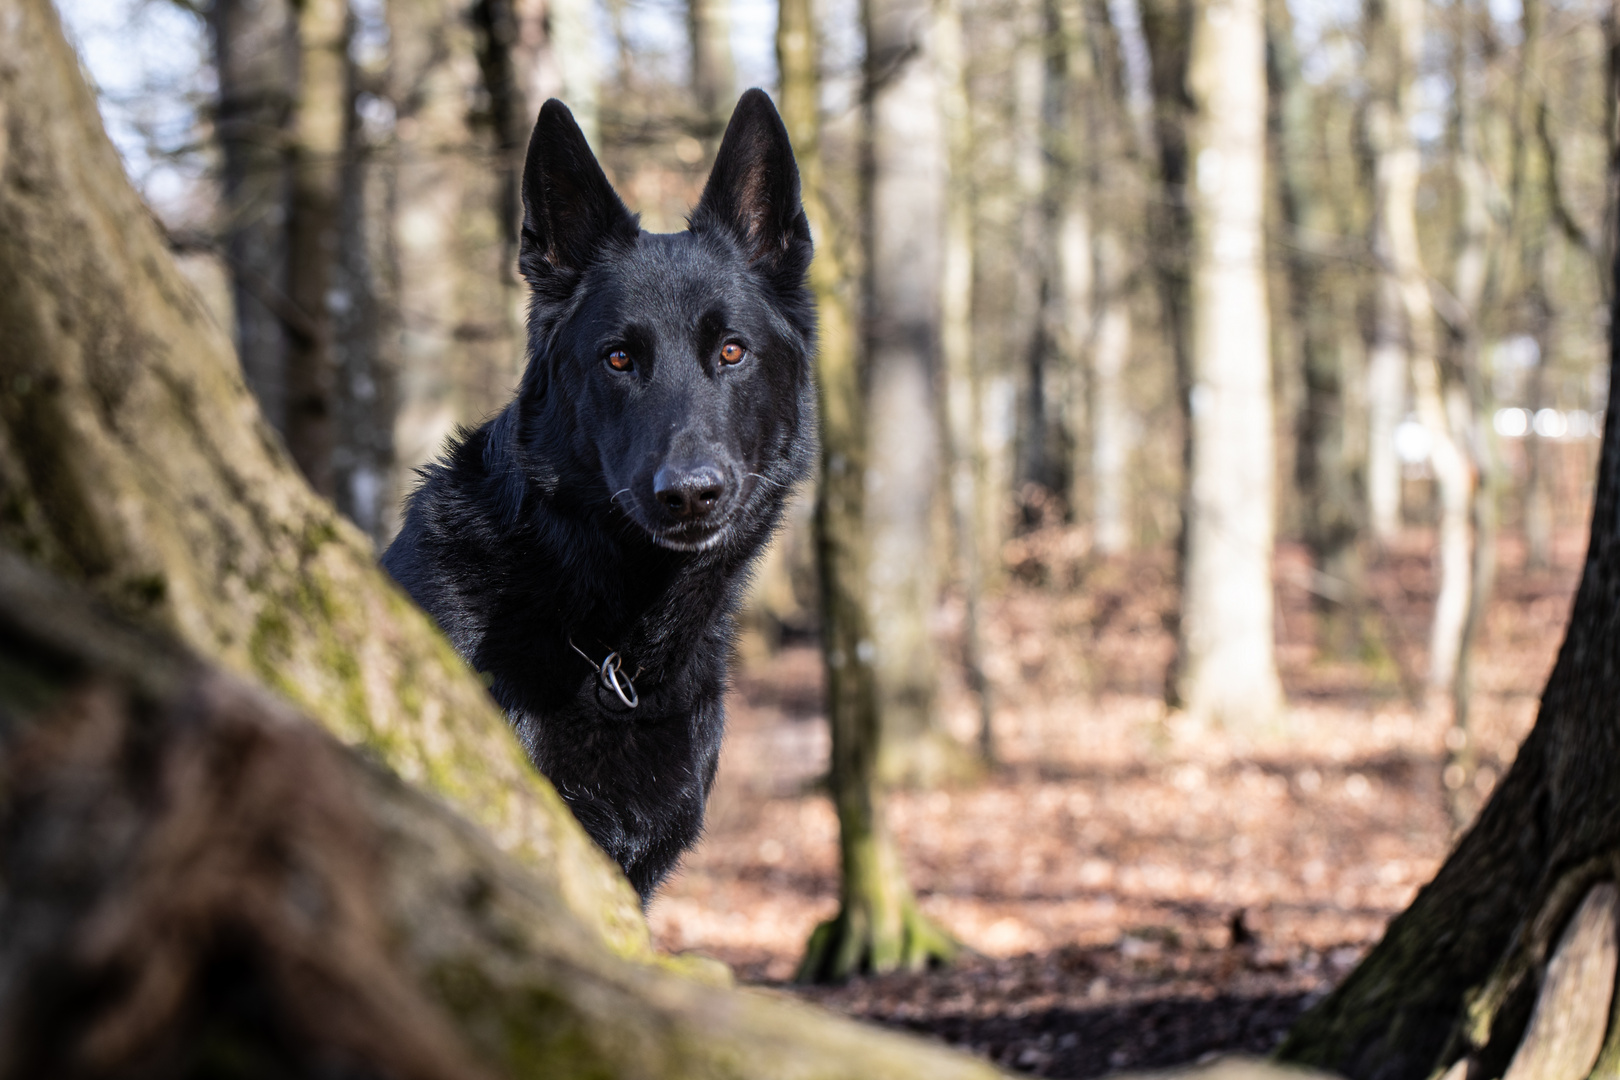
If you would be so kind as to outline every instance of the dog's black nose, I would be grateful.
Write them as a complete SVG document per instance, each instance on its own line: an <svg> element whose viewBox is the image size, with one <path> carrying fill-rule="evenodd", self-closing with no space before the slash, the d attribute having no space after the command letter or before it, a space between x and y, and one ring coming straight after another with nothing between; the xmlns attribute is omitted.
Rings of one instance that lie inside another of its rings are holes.
<svg viewBox="0 0 1620 1080"><path fill-rule="evenodd" d="M709 463L692 466L678 466L664 465L654 476L654 495L662 507L673 517L684 520L697 520L706 516L718 505L725 491L724 477L719 468Z"/></svg>

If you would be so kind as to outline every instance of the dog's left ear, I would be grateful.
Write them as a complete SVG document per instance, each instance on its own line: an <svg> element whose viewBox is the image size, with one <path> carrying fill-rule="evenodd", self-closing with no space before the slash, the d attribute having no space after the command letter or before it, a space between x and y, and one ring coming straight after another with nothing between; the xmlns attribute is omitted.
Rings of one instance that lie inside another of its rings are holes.
<svg viewBox="0 0 1620 1080"><path fill-rule="evenodd" d="M743 248L752 264L763 264L767 270L795 275L800 281L808 266L812 247L808 222L801 205L799 174L785 126L767 93L755 88L744 93L733 113L699 203L689 222L694 233L719 228L728 230Z"/></svg>

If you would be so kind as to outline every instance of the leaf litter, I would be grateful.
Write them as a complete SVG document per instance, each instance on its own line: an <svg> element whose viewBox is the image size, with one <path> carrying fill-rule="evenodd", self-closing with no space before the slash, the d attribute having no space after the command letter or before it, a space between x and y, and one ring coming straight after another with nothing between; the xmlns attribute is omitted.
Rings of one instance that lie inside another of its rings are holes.
<svg viewBox="0 0 1620 1080"><path fill-rule="evenodd" d="M887 817L920 904L973 951L952 969L855 979L838 987L794 987L790 978L811 928L837 911L837 825L821 785L828 753L819 653L799 643L739 673L728 705L731 724L704 840L651 907L651 924L663 949L700 952L728 963L742 981L794 994L855 1017L931 1035L1022 1073L1068 1078L1194 1062L1228 1051L1269 1052L1296 1018L1342 979L1439 866L1454 838L1443 775L1448 717L1416 706L1408 695L1421 674L1435 582L1426 536L1415 533L1373 563L1360 654L1337 660L1319 650L1307 554L1289 545L1278 549L1278 656L1290 705L1283 719L1259 731L1218 730L1163 707L1164 674L1173 652L1174 566L1165 552L1108 560L1091 556L1083 528L1048 527L1008 544L1004 587L984 606L984 655L994 690L998 766L972 785L888 793ZM1474 781L1482 798L1506 768L1531 723L1567 619L1585 537L1561 533L1552 570L1526 570L1523 543L1503 537L1498 581L1479 646L1471 721L1483 763ZM942 606L941 717L970 746L978 708L959 675L961 603Z"/></svg>

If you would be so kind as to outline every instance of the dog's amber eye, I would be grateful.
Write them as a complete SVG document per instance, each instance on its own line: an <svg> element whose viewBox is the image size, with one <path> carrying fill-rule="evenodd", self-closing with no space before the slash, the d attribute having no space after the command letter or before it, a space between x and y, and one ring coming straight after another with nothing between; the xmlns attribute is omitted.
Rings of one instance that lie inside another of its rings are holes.
<svg viewBox="0 0 1620 1080"><path fill-rule="evenodd" d="M721 348L721 358L724 363L730 365L740 363L746 354L744 348L736 342L728 342Z"/></svg>
<svg viewBox="0 0 1620 1080"><path fill-rule="evenodd" d="M614 350L607 354L606 361L613 370L622 372L629 371L633 365L628 353L623 350Z"/></svg>

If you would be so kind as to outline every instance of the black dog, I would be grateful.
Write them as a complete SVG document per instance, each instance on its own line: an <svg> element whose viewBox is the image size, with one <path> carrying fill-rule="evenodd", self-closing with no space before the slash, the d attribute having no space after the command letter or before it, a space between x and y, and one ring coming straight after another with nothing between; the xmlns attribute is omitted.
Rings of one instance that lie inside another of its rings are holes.
<svg viewBox="0 0 1620 1080"><path fill-rule="evenodd" d="M739 101L687 233L645 234L610 185L568 110L554 99L543 106L526 155L520 265L532 291L528 320L528 364L515 399L483 427L460 434L441 460L425 469L383 563L486 678L538 768L549 777L591 836L619 863L645 902L699 833L723 733L722 703L734 610L752 560L770 537L792 488L807 474L815 446L811 372L815 306L805 283L812 247L788 134L767 95L754 89Z"/></svg>

